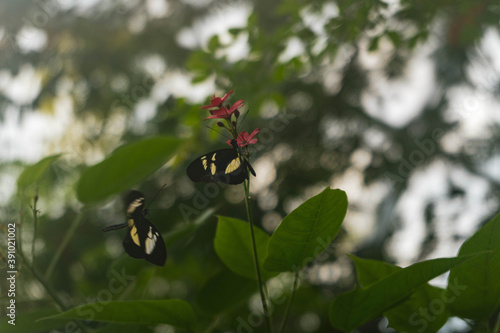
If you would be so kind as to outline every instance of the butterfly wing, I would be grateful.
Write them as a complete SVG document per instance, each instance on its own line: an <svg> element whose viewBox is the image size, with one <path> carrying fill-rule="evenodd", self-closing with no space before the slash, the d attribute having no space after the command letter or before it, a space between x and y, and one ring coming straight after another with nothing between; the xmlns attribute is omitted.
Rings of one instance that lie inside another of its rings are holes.
<svg viewBox="0 0 500 333"><path fill-rule="evenodd" d="M214 151L199 157L192 162L188 167L186 171L189 178L194 182L204 182L208 183L219 182L229 184L240 184L246 179L248 179L247 161L239 154L237 149L233 148L228 148Z"/></svg>
<svg viewBox="0 0 500 333"><path fill-rule="evenodd" d="M145 246L145 259L150 262L156 265L160 266L164 266L166 261L167 255L164 241L160 232L145 218L143 219L149 223L149 229L144 242Z"/></svg>
<svg viewBox="0 0 500 333"><path fill-rule="evenodd" d="M132 227L129 229L123 242L124 249L128 255L134 258L140 259L144 258L144 251L142 245L141 247L142 242L140 240L139 236L138 231L132 219L129 220L132 221Z"/></svg>
<svg viewBox="0 0 500 333"><path fill-rule="evenodd" d="M214 154L218 154L216 153L220 151L215 151L201 156L197 158L187 167L186 172L189 178L194 182L214 183L213 177L211 173L211 169L210 162ZM223 149L226 150L232 150L230 149Z"/></svg>
<svg viewBox="0 0 500 333"><path fill-rule="evenodd" d="M164 241L160 233L149 220L142 216L137 216L139 217L129 218L129 224L130 228L123 242L123 245L126 252L132 257L140 259L144 259L156 265L162 266L165 264L167 255Z"/></svg>
<svg viewBox="0 0 500 333"><path fill-rule="evenodd" d="M134 258L144 259L154 264L161 266L165 264L167 255L164 241L160 233L149 220L145 218L144 201L145 199L143 194L135 190L129 192L124 199L127 221L124 226L128 226L128 231L123 242L124 248L127 254ZM106 228L106 231L117 229L123 225L117 225Z"/></svg>

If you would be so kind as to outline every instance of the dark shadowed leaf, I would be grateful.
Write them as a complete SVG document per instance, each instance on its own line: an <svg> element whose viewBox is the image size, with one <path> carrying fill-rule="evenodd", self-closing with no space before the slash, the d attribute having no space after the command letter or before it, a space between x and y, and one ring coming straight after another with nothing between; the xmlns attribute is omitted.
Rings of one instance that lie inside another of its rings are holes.
<svg viewBox="0 0 500 333"><path fill-rule="evenodd" d="M322 252L332 241L336 236L339 231L347 210L347 197L344 191L338 189L334 190L327 188L319 194L309 199L285 217L279 226L272 235L267 251L267 255L264 266L267 270L280 272L293 271L300 269Z"/></svg>
<svg viewBox="0 0 500 333"><path fill-rule="evenodd" d="M256 279L256 275L254 262L249 223L241 220L227 217L219 216L219 219L214 243L215 251L226 266L234 272L244 277L251 279ZM262 230L254 226L254 230L258 257L260 264L262 278L267 279L275 275L277 275L265 270L262 265L266 252L269 239L269 235Z"/></svg>
<svg viewBox="0 0 500 333"><path fill-rule="evenodd" d="M224 270L208 280L199 293L197 303L205 312L214 314L226 311L239 305L249 298L253 293L257 291L257 282L253 279L248 279L236 274L229 270Z"/></svg>
<svg viewBox="0 0 500 333"><path fill-rule="evenodd" d="M480 320L487 319L500 308L500 214L499 214L481 228L470 238L463 244L459 251L460 256L475 254L481 252L488 251L487 255L479 256L451 270L449 275L447 293L449 298L453 300L449 306L453 314L463 317Z"/></svg>
<svg viewBox="0 0 500 333"><path fill-rule="evenodd" d="M400 270L370 285L366 288L357 288L349 292L340 295L335 298L331 304L329 312L331 322L334 327L343 331L348 332L357 327L377 317L400 302L430 280L444 273L456 265L472 258L472 255L467 257L443 258L420 262Z"/></svg>
<svg viewBox="0 0 500 333"><path fill-rule="evenodd" d="M100 303L95 303L87 304L73 308L65 312L52 316L43 318L43 320L49 320L65 318L70 319L88 320L126 324L150 325L163 324L167 324L179 327L189 327L195 322L196 318L193 310L190 304L182 300L172 299L167 300L122 301L112 301L106 304Z"/></svg>
<svg viewBox="0 0 500 333"><path fill-rule="evenodd" d="M389 326L393 328L398 332L413 331L433 333L438 331L446 322L449 318L450 314L446 307L447 304L445 299L443 299L445 290L426 283L416 289L414 293L405 301L388 310L383 313L387 318L389 322ZM364 288L392 274L401 270L402 268L380 261L363 259L353 256L349 256L355 263L359 283Z"/></svg>

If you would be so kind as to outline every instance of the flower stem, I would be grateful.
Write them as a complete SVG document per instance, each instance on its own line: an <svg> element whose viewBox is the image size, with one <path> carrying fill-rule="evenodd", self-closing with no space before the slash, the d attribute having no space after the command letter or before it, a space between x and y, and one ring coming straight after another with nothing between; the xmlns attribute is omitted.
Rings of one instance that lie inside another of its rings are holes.
<svg viewBox="0 0 500 333"><path fill-rule="evenodd" d="M295 292L297 288L299 277L299 271L296 271L294 276L294 280L291 294L287 304L285 312L283 321L279 332L282 333L284 333L289 313L290 308L294 295Z"/></svg>
<svg viewBox="0 0 500 333"><path fill-rule="evenodd" d="M38 211L36 208L37 203L38 199L38 190L37 190L35 195L33 201L34 204L32 209L33 213L34 225L34 231L32 243L32 258L31 258L33 266L34 266L35 252L35 245L37 233L37 225L38 225L37 221L37 217Z"/></svg>
<svg viewBox="0 0 500 333"><path fill-rule="evenodd" d="M493 328L493 333L497 333L500 332L500 313L498 313L496 322L495 323L494 330Z"/></svg>
<svg viewBox="0 0 500 333"><path fill-rule="evenodd" d="M266 295L264 290L264 286L261 275L258 257L255 239L254 230L254 226L251 208L250 201L249 186L250 188L250 180L248 179L244 181L245 197L245 201L247 214L247 218L249 222L251 238L252 242L253 253L258 285L263 309L266 320L266 324L268 328L268 332L273 332L272 320L271 315L268 308L268 304L266 299Z"/></svg>
<svg viewBox="0 0 500 333"><path fill-rule="evenodd" d="M23 254L22 243L22 228L24 217L23 209L24 205L24 201L23 197L24 197L22 194L20 201L19 217L18 228L17 237L17 241L16 243L18 247L18 251L21 255Z"/></svg>
<svg viewBox="0 0 500 333"><path fill-rule="evenodd" d="M20 256L24 263L24 264L32 274L43 286L59 307L62 311L66 311L67 308L51 287L47 282L36 270L34 266L35 259L34 255L34 251L32 251L32 256L31 264L29 264L21 250L20 252ZM35 204L31 208L33 215L33 221L36 231L36 226L38 223L38 211L37 207L38 195L35 195L33 203ZM35 241L35 236L33 242L33 248Z"/></svg>
<svg viewBox="0 0 500 333"><path fill-rule="evenodd" d="M33 258L30 265L20 248L19 250L19 254L24 264L35 278L40 282L49 295L50 295L61 311L65 311L69 309L68 308L57 294L48 283L47 280L42 277L35 268L34 265L35 259L34 255L34 251L32 251ZM38 212L37 207L38 195L36 195L34 199L34 206L30 209L32 209L34 221L33 220L35 227L38 223ZM80 327L81 331L88 333L88 331L84 325L79 321L77 319L76 324ZM33 240L33 246L34 248L35 237Z"/></svg>
<svg viewBox="0 0 500 333"><path fill-rule="evenodd" d="M69 243L73 237L78 227L83 219L83 214L84 213L80 212L73 221L71 225L65 234L56 252L52 258L47 269L45 273L45 279L50 279L53 272L61 256Z"/></svg>
<svg viewBox="0 0 500 333"><path fill-rule="evenodd" d="M29 268L28 269L32 274L42 285L61 310L64 311L68 310L68 308L57 295L55 291L52 288L47 282L26 259L22 253L21 252L20 256L23 261L25 267Z"/></svg>

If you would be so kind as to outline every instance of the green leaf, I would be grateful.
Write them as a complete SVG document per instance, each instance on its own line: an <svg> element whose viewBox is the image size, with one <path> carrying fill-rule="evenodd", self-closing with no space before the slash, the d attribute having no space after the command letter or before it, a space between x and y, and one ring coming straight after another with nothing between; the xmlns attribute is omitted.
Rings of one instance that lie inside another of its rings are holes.
<svg viewBox="0 0 500 333"><path fill-rule="evenodd" d="M400 270L376 282L365 288L356 288L349 292L340 295L335 298L331 304L329 314L331 323L334 327L343 331L348 332L361 325L375 318L396 305L407 297L428 281L444 273L453 267L473 257L471 255L466 257L446 258L442 258L420 262Z"/></svg>
<svg viewBox="0 0 500 333"><path fill-rule="evenodd" d="M25 168L20 175L17 180L18 191L24 188L38 181L49 167L53 163L61 156L61 154L57 154L45 158L34 164Z"/></svg>
<svg viewBox="0 0 500 333"><path fill-rule="evenodd" d="M18 313L19 309L16 309L15 326L8 323L8 321L13 320L9 317L5 317L0 320L0 332L30 333L45 332L61 328L67 328L67 331L73 331L78 329L75 322L68 321L67 319L62 319L44 322L35 322L39 319L44 317L51 316L60 312L56 309L52 308L43 308L29 312Z"/></svg>
<svg viewBox="0 0 500 333"><path fill-rule="evenodd" d="M201 290L198 296L197 302L201 309L210 314L217 314L233 308L247 300L253 293L257 291L257 284L255 280L245 278L226 269L208 280Z"/></svg>
<svg viewBox="0 0 500 333"><path fill-rule="evenodd" d="M190 304L182 300L170 299L168 300L119 301L112 301L105 303L93 303L82 305L59 314L48 317L42 318L44 320L65 318L70 319L87 320L127 324L149 325L166 324L186 328L191 326L195 322L196 318L193 310Z"/></svg>
<svg viewBox="0 0 500 333"><path fill-rule="evenodd" d="M218 224L216 234L214 241L214 247L216 252L220 258L228 268L237 274L250 279L256 279L256 275L253 255L253 251L250 232L250 228L247 222L237 219L227 217L219 216ZM263 279L267 279L277 274L266 271L262 266L270 236L262 230L254 226L255 239L258 257L261 270L261 275Z"/></svg>
<svg viewBox="0 0 500 333"><path fill-rule="evenodd" d="M231 28L227 30L229 31L228 32L234 37L238 37L236 36L241 33L243 31L245 31L241 28Z"/></svg>
<svg viewBox="0 0 500 333"><path fill-rule="evenodd" d="M272 236L268 246L264 267L270 271L277 271L282 272L299 270L323 251L331 243L338 233L347 210L347 197L344 191L338 189L334 190L326 188L323 192L306 201L287 216L283 220Z"/></svg>
<svg viewBox="0 0 500 333"><path fill-rule="evenodd" d="M218 35L215 35L210 38L207 47L208 45L208 48L209 52L214 53L220 45L220 43Z"/></svg>
<svg viewBox="0 0 500 333"><path fill-rule="evenodd" d="M197 84L205 81L209 77L207 73L200 73L192 78L191 83L193 84Z"/></svg>
<svg viewBox="0 0 500 333"><path fill-rule="evenodd" d="M383 262L375 260L365 259L348 254L347 256L354 262L356 268L357 276L358 281L361 287L366 288L385 277L386 277L402 269L402 268Z"/></svg>
<svg viewBox="0 0 500 333"><path fill-rule="evenodd" d="M371 41L369 46L368 51L372 52L377 50L379 46L379 44L380 36L375 36Z"/></svg>
<svg viewBox="0 0 500 333"><path fill-rule="evenodd" d="M481 228L463 244L459 251L460 256L473 254L486 251L490 251L485 256L481 256L469 261L462 265L451 270L449 275L447 292L450 300L449 306L453 314L462 317L480 320L487 319L500 308L500 303L500 214L499 214Z"/></svg>
<svg viewBox="0 0 500 333"><path fill-rule="evenodd" d="M387 318L389 322L389 326L393 328L398 332L413 331L416 329L421 333L427 332L430 333L437 332L446 322L450 316L450 314L443 299L445 290L425 283L420 287L405 301L388 310L383 313ZM402 268L386 263L374 260L363 259L350 255L356 266L358 280L361 286L365 288L374 283L394 273L402 270Z"/></svg>
<svg viewBox="0 0 500 333"><path fill-rule="evenodd" d="M84 170L77 185L77 196L80 201L85 204L95 203L101 201L114 194L120 193L136 184L153 173L167 162L175 154L180 143L180 140L174 138L162 136L150 138L124 145L115 150L108 158L101 162Z"/></svg>
<svg viewBox="0 0 500 333"><path fill-rule="evenodd" d="M401 38L400 34L396 31L389 30L385 32L387 33L386 34L389 38L393 44L395 48L401 46Z"/></svg>

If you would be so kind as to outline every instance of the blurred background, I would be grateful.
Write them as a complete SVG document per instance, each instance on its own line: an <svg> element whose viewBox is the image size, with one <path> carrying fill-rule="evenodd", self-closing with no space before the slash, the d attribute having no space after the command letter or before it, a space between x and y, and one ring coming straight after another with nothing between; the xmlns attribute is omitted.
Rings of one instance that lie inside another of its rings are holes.
<svg viewBox="0 0 500 333"><path fill-rule="evenodd" d="M85 303L109 282L110 268L125 266L137 279L113 299L139 299L182 298L197 304L204 314L209 307L196 299L213 276L228 274L212 248L217 219L202 214L213 207L217 214L245 219L242 185L225 187L200 208L195 201L203 186L191 183L185 174L186 167L196 156L226 146L213 121L203 121L209 114L199 108L214 94L221 96L234 89L230 102L244 99L242 130L262 129L252 152L252 164L258 176L252 179L255 218L263 229L271 233L287 213L328 186L346 190L350 205L343 228L333 245L302 273L301 287L292 308L289 324L292 332L331 332L326 309L334 296L353 287L356 275L344 252L405 266L424 259L456 255L461 244L498 211L500 194L500 5L494 0L431 1L379 0L296 1L124 0L107 1L43 0L37 1L1 0L0 9L0 223L22 222L22 246L30 250L34 226L29 207L38 190L40 215L34 262L69 307ZM161 269L126 257L121 246L123 232L104 234L100 228L125 220L120 197L84 210L76 198L75 185L85 167L98 163L120 145L160 134L183 139L178 156L136 187L150 199L166 184L150 207L150 219L164 234L195 223L168 244L168 265ZM18 314L31 314L53 306L52 300L37 280L28 273L18 276ZM236 332L235 318L246 317L259 299L254 296L220 313L203 315L199 324L218 332ZM57 153L63 154L37 185L19 191L15 181L25 166ZM391 332L382 318L360 328L360 332ZM452 318L440 332L468 332L468 325ZM286 276L270 281L276 293L289 293L290 279ZM136 331L175 332L174 328L162 325ZM192 207L196 212L187 218L179 207ZM2 301L8 300L2 279ZM438 286L446 283L445 278L434 281Z"/></svg>

